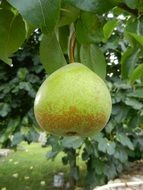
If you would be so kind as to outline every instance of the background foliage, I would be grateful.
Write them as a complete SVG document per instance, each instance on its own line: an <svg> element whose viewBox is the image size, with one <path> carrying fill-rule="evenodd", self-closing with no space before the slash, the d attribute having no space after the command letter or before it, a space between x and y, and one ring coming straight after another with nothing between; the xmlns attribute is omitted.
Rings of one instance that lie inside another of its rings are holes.
<svg viewBox="0 0 143 190"><path fill-rule="evenodd" d="M38 129L33 116L33 101L37 90L44 79L45 75L43 67L48 75L64 65L73 61L72 53L74 53L74 61L81 62L95 72L106 81L112 96L113 108L111 117L105 129L95 137L91 138L82 139L78 137L59 137L48 134L47 144L52 146L52 151L48 153L47 157L52 159L62 150L68 155L63 158L63 164L69 164L71 168L71 175L74 180L78 181L80 177L79 167L76 163L76 159L80 158L86 163L86 186L90 188L95 185L104 183L108 180L113 178L119 174L127 163L143 157L143 86L142 84L143 78L143 5L142 0L92 0L88 1L72 0L43 0L37 1L31 0L27 1L9 0L6 1L2 0L0 6L0 45L0 57L1 61L0 70L0 77L1 81L0 94L1 101L0 106L0 142L1 146L14 146L24 139L30 142L37 139ZM10 67L2 62L6 62ZM10 138L13 134L13 139Z"/></svg>

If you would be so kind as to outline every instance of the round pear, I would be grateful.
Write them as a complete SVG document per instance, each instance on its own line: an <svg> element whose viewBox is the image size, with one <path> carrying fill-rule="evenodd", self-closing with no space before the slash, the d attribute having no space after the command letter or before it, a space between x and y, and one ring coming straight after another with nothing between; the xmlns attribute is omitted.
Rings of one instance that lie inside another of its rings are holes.
<svg viewBox="0 0 143 190"><path fill-rule="evenodd" d="M52 134L63 136L71 136L75 135L83 137L88 137L94 135L104 128L109 119L111 113L111 109L112 105L111 98L109 91L106 85L102 79L96 74L87 67L82 64L78 63L73 63L62 67L50 75L43 83L39 89L35 99L34 107L34 111L36 119L40 126L46 131Z"/></svg>

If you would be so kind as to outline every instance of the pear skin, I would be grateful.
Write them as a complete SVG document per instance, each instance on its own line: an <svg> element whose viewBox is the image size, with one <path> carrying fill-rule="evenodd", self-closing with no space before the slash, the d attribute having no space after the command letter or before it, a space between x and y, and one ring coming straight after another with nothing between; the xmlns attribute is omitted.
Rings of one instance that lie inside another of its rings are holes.
<svg viewBox="0 0 143 190"><path fill-rule="evenodd" d="M98 75L82 64L78 63L73 63L62 67L50 75L43 83L39 89L36 96L34 104L34 111L36 119L39 125L46 131L52 134L63 136L71 136L75 135L83 137L89 137L94 135L103 129L108 121L110 116L112 107L112 103L110 93L106 85L102 79Z"/></svg>

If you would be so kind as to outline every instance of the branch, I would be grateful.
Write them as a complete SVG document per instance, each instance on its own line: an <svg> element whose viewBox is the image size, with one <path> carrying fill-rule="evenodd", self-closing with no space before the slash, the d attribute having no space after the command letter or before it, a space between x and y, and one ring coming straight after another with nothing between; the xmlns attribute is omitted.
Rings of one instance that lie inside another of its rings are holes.
<svg viewBox="0 0 143 190"><path fill-rule="evenodd" d="M117 6L120 8L136 16L138 16L138 9L133 9L129 7L124 3L121 3Z"/></svg>

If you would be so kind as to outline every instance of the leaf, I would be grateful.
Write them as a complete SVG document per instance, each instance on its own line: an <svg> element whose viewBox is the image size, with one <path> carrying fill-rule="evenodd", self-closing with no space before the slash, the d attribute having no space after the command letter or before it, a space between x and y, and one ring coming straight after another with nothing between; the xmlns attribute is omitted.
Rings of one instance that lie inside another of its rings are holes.
<svg viewBox="0 0 143 190"><path fill-rule="evenodd" d="M128 6L132 9L135 9L136 7L137 1L135 0L125 0L125 2L127 5Z"/></svg>
<svg viewBox="0 0 143 190"><path fill-rule="evenodd" d="M103 33L102 24L99 18L96 14L92 13L85 12L81 12L80 17L77 21L76 24L76 37L79 43L83 44L87 43L96 42L101 42L103 37Z"/></svg>
<svg viewBox="0 0 143 190"><path fill-rule="evenodd" d="M26 32L26 38L27 40L34 31L36 29L34 25L26 21L25 20Z"/></svg>
<svg viewBox="0 0 143 190"><path fill-rule="evenodd" d="M115 27L117 26L118 22L116 19L112 19L112 20L107 21L105 25L104 24L103 29L105 40L106 42L108 39L108 37L109 39Z"/></svg>
<svg viewBox="0 0 143 190"><path fill-rule="evenodd" d="M103 152L106 153L106 151L109 155L113 155L114 154L116 145L115 142L110 141L106 138L100 138L98 141L98 150Z"/></svg>
<svg viewBox="0 0 143 190"><path fill-rule="evenodd" d="M87 0L89 1L85 0L69 0L69 2L73 3L71 4L78 8L85 11L95 12L99 14L105 13L106 12L113 8L113 7L117 5L117 1L115 0L116 1L110 0Z"/></svg>
<svg viewBox="0 0 143 190"><path fill-rule="evenodd" d="M127 94L128 97L143 98L143 89L138 89L134 90L134 91Z"/></svg>
<svg viewBox="0 0 143 190"><path fill-rule="evenodd" d="M0 102L0 116L3 117L7 116L8 114L11 110L10 105L9 104Z"/></svg>
<svg viewBox="0 0 143 190"><path fill-rule="evenodd" d="M115 142L109 141L107 144L107 153L110 155L114 155L115 151L116 144L115 143Z"/></svg>
<svg viewBox="0 0 143 190"><path fill-rule="evenodd" d="M8 2L18 10L23 17L24 19L33 24L37 27L40 27L44 33L47 33L53 30L55 26L58 21L60 12L60 6L61 0L36 0L38 1L32 0L19 0L21 1L13 0L8 0Z"/></svg>
<svg viewBox="0 0 143 190"><path fill-rule="evenodd" d="M128 157L127 151L126 151L122 148L120 147L118 150L117 147L114 155L114 157L118 159L123 163L127 161Z"/></svg>
<svg viewBox="0 0 143 190"><path fill-rule="evenodd" d="M126 34L131 38L137 43L141 46L142 49L143 47L143 36L142 35L138 35L135 33L127 32Z"/></svg>
<svg viewBox="0 0 143 190"><path fill-rule="evenodd" d="M130 139L128 138L126 134L121 133L117 133L116 137L119 142L123 145L128 147L129 149L134 150L134 146Z"/></svg>
<svg viewBox="0 0 143 190"><path fill-rule="evenodd" d="M12 12L9 10L5 10L1 9L0 12L0 59L1 59L8 64L12 65L10 64L13 62L9 58L12 54L13 53L18 50L18 49L22 44L24 42L26 33L25 28L25 24L20 15L16 15Z"/></svg>
<svg viewBox="0 0 143 190"><path fill-rule="evenodd" d="M126 32L137 33L138 33L139 25L139 19L138 18L130 17L126 23L125 30Z"/></svg>
<svg viewBox="0 0 143 190"><path fill-rule="evenodd" d="M17 73L18 78L21 80L25 80L26 77L28 73L28 69L24 67L25 68L20 68Z"/></svg>
<svg viewBox="0 0 143 190"><path fill-rule="evenodd" d="M80 51L80 57L81 63L82 63L88 67L92 70L98 75L102 78L104 79L106 75L106 63L104 55L101 50L101 49L96 46L92 44L88 44L90 45L82 45Z"/></svg>
<svg viewBox="0 0 143 190"><path fill-rule="evenodd" d="M80 11L80 10L75 7L72 6L67 3L63 3L60 14L59 23L58 21L58 26L61 26L68 25L75 21L79 15Z"/></svg>
<svg viewBox="0 0 143 190"><path fill-rule="evenodd" d="M128 47L127 49L123 54L121 58L121 73L123 78L125 79L129 78L131 74L134 69L136 62L138 58L138 55L140 50L138 49Z"/></svg>
<svg viewBox="0 0 143 190"><path fill-rule="evenodd" d="M69 53L67 52L68 50L68 42L70 30L69 32L69 26L62 26L64 27L60 27L59 30L59 42L63 53Z"/></svg>
<svg viewBox="0 0 143 190"><path fill-rule="evenodd" d="M137 66L131 74L130 77L130 82L133 84L137 79L141 79L143 83L143 64L141 64Z"/></svg>
<svg viewBox="0 0 143 190"><path fill-rule="evenodd" d="M135 99L133 98L126 98L125 103L126 105L130 106L134 109L136 110L140 110L143 106L143 104Z"/></svg>
<svg viewBox="0 0 143 190"><path fill-rule="evenodd" d="M124 122L124 121L127 117L130 109L125 105L118 105L119 111L118 109L118 113L114 116L114 121L115 119L116 123L119 123Z"/></svg>
<svg viewBox="0 0 143 190"><path fill-rule="evenodd" d="M116 174L117 176L116 168L114 164L114 162L109 163L111 164L106 164L104 168L104 173L108 178L108 180L111 179L115 178Z"/></svg>
<svg viewBox="0 0 143 190"><path fill-rule="evenodd" d="M63 54L60 46L58 41L57 40L56 36L53 32L52 34L44 35L43 34L42 40L40 44L40 59L47 73L50 74L58 69L63 66L67 64Z"/></svg>
<svg viewBox="0 0 143 190"><path fill-rule="evenodd" d="M22 134L19 132L18 132L14 134L12 141L12 146L14 146L18 144L24 140L22 139L24 139Z"/></svg>
<svg viewBox="0 0 143 190"><path fill-rule="evenodd" d="M83 139L79 137L64 137L62 140L62 146L66 147L67 148L74 148L74 149L78 148L82 145L83 141Z"/></svg>
<svg viewBox="0 0 143 190"><path fill-rule="evenodd" d="M56 151L52 151L52 150L48 152L46 156L48 160L49 159L53 159L57 156L58 152Z"/></svg>

